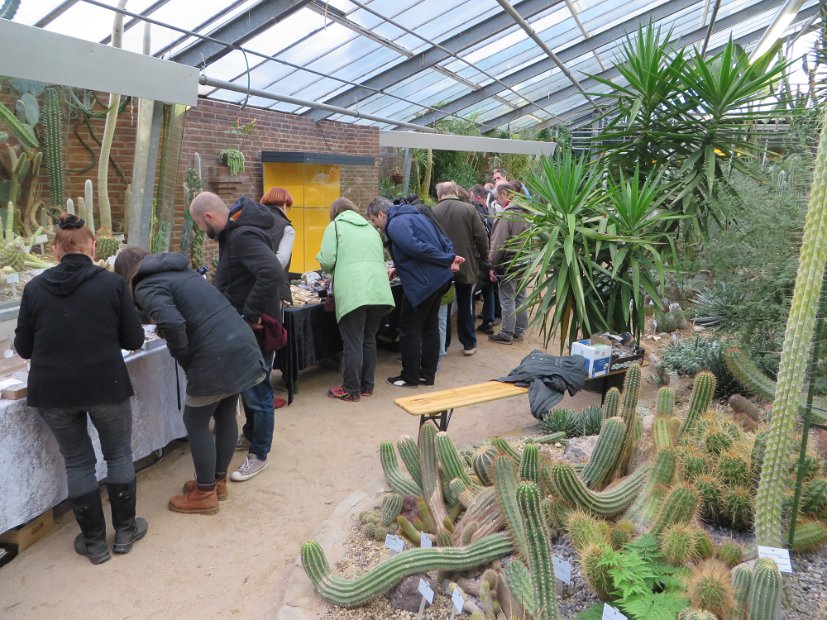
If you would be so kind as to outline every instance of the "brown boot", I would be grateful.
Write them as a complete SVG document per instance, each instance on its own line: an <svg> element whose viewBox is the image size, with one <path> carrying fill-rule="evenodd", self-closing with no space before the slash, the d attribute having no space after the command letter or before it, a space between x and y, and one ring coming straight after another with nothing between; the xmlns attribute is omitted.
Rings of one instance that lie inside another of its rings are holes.
<svg viewBox="0 0 827 620"><path fill-rule="evenodd" d="M227 499L228 495L227 484L227 478L216 479L216 490L219 502ZM189 493L197 488L197 484L196 480L189 480L184 483L183 488L184 493Z"/></svg>
<svg viewBox="0 0 827 620"><path fill-rule="evenodd" d="M172 497L169 502L168 506L171 511L190 514L216 514L219 510L219 506L217 494L215 488L209 491L201 491L196 488L183 495L177 495Z"/></svg>

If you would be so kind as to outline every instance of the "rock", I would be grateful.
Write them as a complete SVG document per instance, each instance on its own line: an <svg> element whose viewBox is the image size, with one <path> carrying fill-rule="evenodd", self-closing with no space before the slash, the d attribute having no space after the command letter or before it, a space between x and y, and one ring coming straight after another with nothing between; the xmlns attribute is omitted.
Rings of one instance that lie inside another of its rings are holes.
<svg viewBox="0 0 827 620"><path fill-rule="evenodd" d="M649 435L654 423L655 416L654 414L649 414L641 416L642 435Z"/></svg>
<svg viewBox="0 0 827 620"><path fill-rule="evenodd" d="M706 328L702 326L698 325L694 325L696 326L693 326L693 332L696 333L701 333L707 330L706 329Z"/></svg>
<svg viewBox="0 0 827 620"><path fill-rule="evenodd" d="M390 604L391 608L405 610L413 613L417 613L423 596L418 592L418 587L420 578L425 579L434 590L437 590L438 584L434 581L429 579L426 574L414 575L405 578L391 591L390 598Z"/></svg>
<svg viewBox="0 0 827 620"><path fill-rule="evenodd" d="M590 457L594 449L599 436L598 435L570 438L563 454L564 458L573 462L586 462Z"/></svg>

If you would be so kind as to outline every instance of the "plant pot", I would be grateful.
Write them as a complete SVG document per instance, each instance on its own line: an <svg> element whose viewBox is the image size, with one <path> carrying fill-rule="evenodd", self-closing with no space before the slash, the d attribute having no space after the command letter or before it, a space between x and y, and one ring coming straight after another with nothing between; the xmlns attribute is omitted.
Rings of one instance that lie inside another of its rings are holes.
<svg viewBox="0 0 827 620"><path fill-rule="evenodd" d="M392 181L394 185L399 185L403 182L404 178L402 174L398 171L394 171L390 176L390 180Z"/></svg>

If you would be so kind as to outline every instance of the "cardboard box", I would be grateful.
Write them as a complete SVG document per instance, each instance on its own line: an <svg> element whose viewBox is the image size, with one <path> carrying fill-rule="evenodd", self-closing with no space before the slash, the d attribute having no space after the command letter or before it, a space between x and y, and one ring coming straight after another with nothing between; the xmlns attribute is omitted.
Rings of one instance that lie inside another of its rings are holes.
<svg viewBox="0 0 827 620"><path fill-rule="evenodd" d="M52 532L56 526L53 515L52 510L48 510L28 523L12 529L0 535L0 542L17 545L18 552L22 552L41 538Z"/></svg>
<svg viewBox="0 0 827 620"><path fill-rule="evenodd" d="M588 378L600 377L608 374L611 361L611 357L612 347L605 345L592 345L588 339L574 342L571 347L571 355L580 355L585 358L585 373Z"/></svg>

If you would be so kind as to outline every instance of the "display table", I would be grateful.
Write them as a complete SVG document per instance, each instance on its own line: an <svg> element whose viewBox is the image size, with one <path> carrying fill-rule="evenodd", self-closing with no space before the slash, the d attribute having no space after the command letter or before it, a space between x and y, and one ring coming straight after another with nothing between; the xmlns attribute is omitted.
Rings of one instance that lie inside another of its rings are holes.
<svg viewBox="0 0 827 620"><path fill-rule="evenodd" d="M325 311L323 303L284 308L284 325L288 333L288 344L276 353L276 367L281 371L288 393L288 404L292 403L294 394L298 392L298 380L300 371L324 359L333 357L343 351L343 344L334 313Z"/></svg>
<svg viewBox="0 0 827 620"><path fill-rule="evenodd" d="M27 406L24 399L14 401L0 400L0 509L0 533L30 520L67 498L67 490L64 462L52 433L35 410ZM132 430L133 457L136 461L167 445L172 440L186 436L181 413L178 408L178 397L175 363L164 345L149 351L140 351L127 356L126 362L136 396L132 398L133 425ZM97 474L99 480L106 477L106 465L101 455L97 433L90 422L89 430L98 459ZM183 371L178 369L178 378L182 403L185 393L185 381Z"/></svg>

